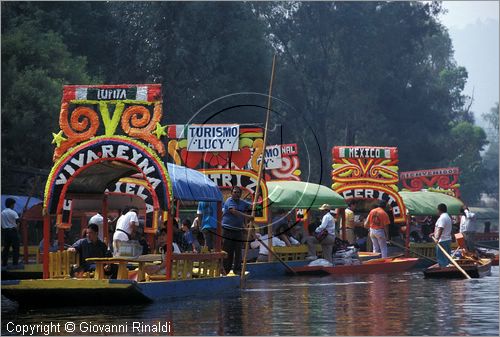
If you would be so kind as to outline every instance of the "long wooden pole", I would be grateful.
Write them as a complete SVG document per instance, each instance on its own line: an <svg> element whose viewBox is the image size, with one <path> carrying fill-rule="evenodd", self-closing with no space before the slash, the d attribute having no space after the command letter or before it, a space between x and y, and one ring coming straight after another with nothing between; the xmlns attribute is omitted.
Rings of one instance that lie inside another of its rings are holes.
<svg viewBox="0 0 500 337"><path fill-rule="evenodd" d="M258 172L258 178L255 192L252 205L252 217L255 217L256 206L258 198L260 191L260 186L265 159L265 152L267 141L267 135L270 112L272 92L272 88L274 77L276 57L276 53L273 57L272 67L269 88L267 108L263 139L263 150ZM247 229L247 236L245 242L245 246L243 258L243 263L241 273L241 286L243 283L244 277L246 269L246 262L249 244L250 236L250 231L251 230ZM250 223L250 227L254 227L254 221Z"/></svg>
<svg viewBox="0 0 500 337"><path fill-rule="evenodd" d="M471 278L458 264L446 251L439 243L436 239L436 238L433 237L433 239L437 246L441 251L450 261L467 279L471 279Z"/></svg>

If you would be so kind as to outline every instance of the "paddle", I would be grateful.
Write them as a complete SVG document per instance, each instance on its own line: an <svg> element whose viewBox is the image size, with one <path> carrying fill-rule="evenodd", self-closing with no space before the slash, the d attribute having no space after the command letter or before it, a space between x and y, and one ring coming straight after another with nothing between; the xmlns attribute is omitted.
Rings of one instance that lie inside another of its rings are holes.
<svg viewBox="0 0 500 337"><path fill-rule="evenodd" d="M466 276L467 279L471 279L471 278L458 264L439 243L436 238L432 237L437 246L441 251L449 260L464 276Z"/></svg>
<svg viewBox="0 0 500 337"><path fill-rule="evenodd" d="M438 262L434 259L428 257L424 255L409 249L402 245L398 244L398 243L391 240L389 240L390 243L398 247L406 250L410 252L411 253L428 260L433 262L436 263Z"/></svg>

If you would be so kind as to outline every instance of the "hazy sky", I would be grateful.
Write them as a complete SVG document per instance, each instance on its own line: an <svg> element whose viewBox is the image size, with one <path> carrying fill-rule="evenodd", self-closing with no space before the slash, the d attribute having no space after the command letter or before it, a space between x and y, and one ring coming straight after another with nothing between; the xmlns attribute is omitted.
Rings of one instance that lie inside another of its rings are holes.
<svg viewBox="0 0 500 337"><path fill-rule="evenodd" d="M499 1L443 1L443 7L448 10L447 14L441 16L441 20L448 28L463 28L468 24L473 24L479 19L484 21L489 18L494 19L498 21L499 17Z"/></svg>
<svg viewBox="0 0 500 337"><path fill-rule="evenodd" d="M468 82L464 90L465 94L470 95L474 94L474 102L471 109L475 114L477 123L483 126L484 122L480 116L483 112L488 112L499 99L499 1L444 1L443 6L449 12L441 16L441 22L448 28L455 52L455 59L459 65L465 66L468 72Z"/></svg>

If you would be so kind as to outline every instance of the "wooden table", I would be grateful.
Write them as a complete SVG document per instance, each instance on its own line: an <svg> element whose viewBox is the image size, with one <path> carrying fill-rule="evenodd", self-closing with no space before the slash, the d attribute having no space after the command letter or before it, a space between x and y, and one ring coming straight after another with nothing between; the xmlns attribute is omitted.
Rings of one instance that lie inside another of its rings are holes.
<svg viewBox="0 0 500 337"><path fill-rule="evenodd" d="M143 281L145 278L144 267L147 262L151 262L162 261L162 254L148 254L135 257L119 257L97 258L87 258L86 261L90 263L95 263L96 265L95 275L94 278L97 279L104 279L104 265L109 264L118 264L118 268L117 279L121 280L128 279L128 269L127 267L128 263L138 263L138 281Z"/></svg>

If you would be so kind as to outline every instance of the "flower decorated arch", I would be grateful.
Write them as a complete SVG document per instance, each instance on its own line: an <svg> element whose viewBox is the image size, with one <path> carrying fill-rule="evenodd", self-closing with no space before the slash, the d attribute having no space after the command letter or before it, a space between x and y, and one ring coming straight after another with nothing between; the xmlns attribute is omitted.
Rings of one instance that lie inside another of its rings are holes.
<svg viewBox="0 0 500 337"><path fill-rule="evenodd" d="M332 189L343 196L347 200L355 199L364 200L385 200L391 208L393 213L395 223L402 223L406 222L406 208L398 192L397 184L399 180L398 173L398 155L397 148L393 147L373 147L351 146L335 146L332 150L333 163L332 178L333 182Z"/></svg>
<svg viewBox="0 0 500 337"><path fill-rule="evenodd" d="M61 225L63 212L70 207L72 195L84 195L88 196L102 194L109 185L124 177L139 173L144 180L152 194L153 208L152 227L145 228L145 232L152 233L156 232L158 216L160 211L169 209L171 194L171 186L166 168L161 160L150 148L139 142L126 137L109 137L103 136L83 143L73 148L65 154L54 164L46 184L44 203L44 209L50 214L56 214L56 224Z"/></svg>

